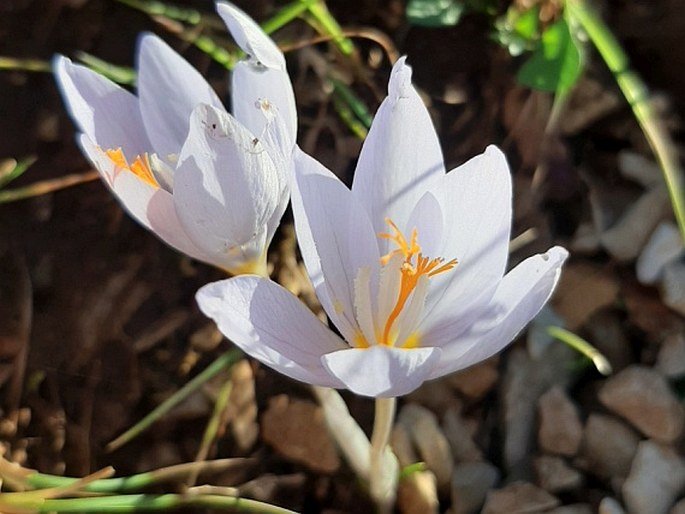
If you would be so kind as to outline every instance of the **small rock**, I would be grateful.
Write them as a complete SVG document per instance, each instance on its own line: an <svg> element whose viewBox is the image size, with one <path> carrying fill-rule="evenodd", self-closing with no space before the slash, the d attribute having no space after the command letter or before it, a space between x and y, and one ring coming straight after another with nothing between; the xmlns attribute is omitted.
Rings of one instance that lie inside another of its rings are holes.
<svg viewBox="0 0 685 514"><path fill-rule="evenodd" d="M633 363L636 359L627 337L624 325L624 321L619 314L614 308L605 308L593 314L584 327L588 335L588 340L592 342L599 351L606 357L615 373L623 369Z"/></svg>
<svg viewBox="0 0 685 514"><path fill-rule="evenodd" d="M405 467L419 461L420 460L415 450L407 427L400 423L395 423L392 430L390 440L390 445L398 460L400 466Z"/></svg>
<svg viewBox="0 0 685 514"><path fill-rule="evenodd" d="M499 471L497 467L488 462L483 461L481 462L469 462L457 464L452 475L451 486L451 495L452 503L451 510L452 514L472 514L478 512L482 506L486 498L487 493L496 485L499 480Z"/></svg>
<svg viewBox="0 0 685 514"><path fill-rule="evenodd" d="M658 224L668 213L671 207L666 187L660 184L654 187L645 193L635 202L629 208L613 226L600 235L600 240L605 249L616 259L620 261L628 261L637 258L652 232Z"/></svg>
<svg viewBox="0 0 685 514"><path fill-rule="evenodd" d="M618 297L619 289L619 283L618 278L614 272L607 268L588 263L572 263L564 268L564 272L561 277L558 289L552 301L553 306L556 312L566 323L566 328L572 331L579 329L596 311L606 306L613 305Z"/></svg>
<svg viewBox="0 0 685 514"><path fill-rule="evenodd" d="M661 282L662 296L664 303L669 307L685 317L685 262L678 260L668 264L664 267L663 278Z"/></svg>
<svg viewBox="0 0 685 514"><path fill-rule="evenodd" d="M526 479L532 475L532 456L534 452L536 415L536 408L539 397L553 385L566 386L570 381L572 373L569 363L578 357L573 350L562 344L553 344L548 347L538 359L532 359L524 349L515 348L510 351L504 376L501 384L502 398L502 411L504 430L504 463L510 480Z"/></svg>
<svg viewBox="0 0 685 514"><path fill-rule="evenodd" d="M638 153L628 150L623 150L618 153L618 166L620 171L623 176L636 182L646 188L650 188L661 183L663 179L663 176L660 167L652 160Z"/></svg>
<svg viewBox="0 0 685 514"><path fill-rule="evenodd" d="M685 374L685 335L682 333L675 333L666 337L662 343L657 357L657 361L655 365L655 369L668 378L675 378Z"/></svg>
<svg viewBox="0 0 685 514"><path fill-rule="evenodd" d="M538 439L541 449L547 452L570 457L575 455L579 448L582 437L583 429L576 407L561 388L553 387L539 398L538 409L540 423L538 435Z"/></svg>
<svg viewBox="0 0 685 514"><path fill-rule="evenodd" d="M534 465L538 479L538 483L542 488L551 493L556 493L568 491L576 489L582 485L583 479L582 474L575 469L569 466L562 458L544 455L535 458Z"/></svg>
<svg viewBox="0 0 685 514"><path fill-rule="evenodd" d="M397 506L402 514L437 514L439 511L439 501L437 493L436 480L435 475L429 471L419 471L412 474L400 481L397 494Z"/></svg>
<svg viewBox="0 0 685 514"><path fill-rule="evenodd" d="M600 242L598 233L594 223L590 222L586 222L580 224L573 236L570 246L570 250L575 254L595 254L600 248Z"/></svg>
<svg viewBox="0 0 685 514"><path fill-rule="evenodd" d="M546 512L545 514L593 514L591 506L587 504L573 504L571 505L565 505Z"/></svg>
<svg viewBox="0 0 685 514"><path fill-rule="evenodd" d="M685 249L678 229L674 223L669 221L664 221L656 228L639 257L636 264L637 279L644 284L653 284L657 282L663 273L664 267L678 258L685 253Z"/></svg>
<svg viewBox="0 0 685 514"><path fill-rule="evenodd" d="M542 489L530 483L518 481L511 484L501 489L490 491L487 495L485 505L481 514L530 514L546 512L551 509L556 508L560 503L558 499Z"/></svg>
<svg viewBox="0 0 685 514"><path fill-rule="evenodd" d="M270 399L268 407L262 418L262 438L279 453L290 460L304 464L313 470L323 473L334 473L340 467L340 462L336 448L328 433L321 407L311 402L294 399L289 399L287 395L279 395Z"/></svg>
<svg viewBox="0 0 685 514"><path fill-rule="evenodd" d="M402 408L397 421L405 426L411 436L413 444L417 448L420 458L435 475L439 489L447 491L453 467L453 460L448 442L438 423L436 416L429 410L416 404L408 403Z"/></svg>
<svg viewBox="0 0 685 514"><path fill-rule="evenodd" d="M445 435L452 451L452 454L456 462L471 462L483 460L482 452L473 440L471 432L465 421L456 409L448 409L443 418L443 426Z"/></svg>
<svg viewBox="0 0 685 514"><path fill-rule="evenodd" d="M637 433L616 418L601 414L591 414L587 420L584 432L581 453L585 462L587 471L598 477L606 479L615 478L624 478L628 475L640 438Z"/></svg>
<svg viewBox="0 0 685 514"><path fill-rule="evenodd" d="M447 377L447 382L459 392L466 397L472 400L478 400L483 398L492 388L496 383L498 379L498 375L497 366L498 358L495 357L473 366L465 370Z"/></svg>
<svg viewBox="0 0 685 514"><path fill-rule="evenodd" d="M685 460L671 448L659 444L653 441L647 440L640 443L629 475L622 488L623 496L629 514L668 514L669 510L685 487Z"/></svg>
<svg viewBox="0 0 685 514"><path fill-rule="evenodd" d="M635 365L625 369L613 377L607 380L599 392L599 399L608 409L622 416L647 436L666 443L670 443L676 440L682 432L685 421L685 410L673 393L664 379L660 374L648 367Z"/></svg>
<svg viewBox="0 0 685 514"><path fill-rule="evenodd" d="M599 507L598 514L625 514L625 511L619 502L613 498L609 497L604 497L600 503Z"/></svg>

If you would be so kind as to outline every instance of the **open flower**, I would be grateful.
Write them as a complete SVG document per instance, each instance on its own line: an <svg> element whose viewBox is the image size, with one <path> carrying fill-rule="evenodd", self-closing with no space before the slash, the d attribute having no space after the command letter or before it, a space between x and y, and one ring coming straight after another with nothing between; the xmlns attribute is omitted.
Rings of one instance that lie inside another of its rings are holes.
<svg viewBox="0 0 685 514"><path fill-rule="evenodd" d="M227 113L218 97L200 73L158 37L148 33L140 38L137 55L137 97L100 75L61 56L55 58L55 74L66 104L81 132L77 138L82 150L129 213L169 245L195 258L235 273L265 271L266 251L288 202L292 151L295 140L297 121L292 87L286 71L284 57L277 47L245 13L228 3L218 3L217 9L240 47L248 54L248 59L238 63L232 77L232 98L234 117Z"/></svg>
<svg viewBox="0 0 685 514"><path fill-rule="evenodd" d="M568 252L557 246L545 253L528 258L504 276L508 253L512 197L510 173L503 154L494 147L446 174L440 148L428 112L411 84L411 70L402 59L393 67L388 96L379 109L361 152L351 190L317 161L296 149L293 205L298 241L309 274L324 309L342 337L327 328L297 298L273 282L255 277L240 277L204 286L196 296L202 311L216 321L221 331L247 353L290 377L313 384L348 389L361 395L383 398L405 395L426 381L470 366L503 349L536 314L551 295Z"/></svg>

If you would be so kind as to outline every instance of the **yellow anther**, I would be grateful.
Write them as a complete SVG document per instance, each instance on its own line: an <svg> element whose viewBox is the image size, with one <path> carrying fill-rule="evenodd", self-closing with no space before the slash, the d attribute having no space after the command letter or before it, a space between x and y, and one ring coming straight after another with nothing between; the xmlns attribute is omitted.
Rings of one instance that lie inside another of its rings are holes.
<svg viewBox="0 0 685 514"><path fill-rule="evenodd" d="M160 187L152 172L147 154L137 156L130 166L120 146L119 148L106 150L105 154L119 167L130 171L139 178L150 185L156 188Z"/></svg>

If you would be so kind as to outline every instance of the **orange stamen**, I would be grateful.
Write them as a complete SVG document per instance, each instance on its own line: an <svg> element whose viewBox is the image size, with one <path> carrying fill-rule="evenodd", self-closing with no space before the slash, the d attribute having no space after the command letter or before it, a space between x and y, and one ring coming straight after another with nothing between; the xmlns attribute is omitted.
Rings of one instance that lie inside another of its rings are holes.
<svg viewBox="0 0 685 514"><path fill-rule="evenodd" d="M142 156L137 156L130 166L124 155L123 151L120 147L116 149L110 149L105 151L106 155L115 163L115 165L123 169L128 170L145 182L156 188L160 187L152 172L147 154L143 154Z"/></svg>
<svg viewBox="0 0 685 514"><path fill-rule="evenodd" d="M392 220L386 218L386 222L393 230L395 234L381 233L377 237L394 241L399 248L391 251L387 254L381 257L381 264L386 265L394 255L401 254L405 257L399 270L401 274L400 289L396 303L386 321L380 343L391 347L392 343L390 336L393 325L401 313L410 295L416 288L420 277L424 275L430 277L453 269L457 264L457 259L453 259L447 262L442 258L430 258L422 255L420 246L417 241L418 236L416 227L412 230L409 244L404 236Z"/></svg>

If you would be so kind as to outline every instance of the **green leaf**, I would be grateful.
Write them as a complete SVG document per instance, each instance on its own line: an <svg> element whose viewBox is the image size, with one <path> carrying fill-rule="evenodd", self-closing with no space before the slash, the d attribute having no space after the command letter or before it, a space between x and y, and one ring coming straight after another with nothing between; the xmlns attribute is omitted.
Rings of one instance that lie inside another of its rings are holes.
<svg viewBox="0 0 685 514"><path fill-rule="evenodd" d="M527 50L531 50L539 37L539 7L535 6L529 9L522 11L515 6L511 6L505 15L497 19L495 23L495 38L499 44L507 48L511 56L518 56Z"/></svg>
<svg viewBox="0 0 685 514"><path fill-rule="evenodd" d="M524 63L519 72L517 78L520 83L531 88L550 92L565 93L576 83L581 71L581 53L578 44L571 33L567 22L562 19L549 27L543 32L540 45L528 61Z"/></svg>
<svg viewBox="0 0 685 514"><path fill-rule="evenodd" d="M409 0L406 10L406 17L410 24L428 27L438 27L453 26L457 24L465 8L464 2L458 0Z"/></svg>

